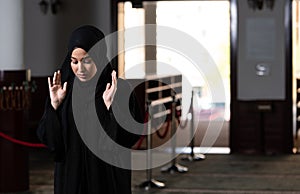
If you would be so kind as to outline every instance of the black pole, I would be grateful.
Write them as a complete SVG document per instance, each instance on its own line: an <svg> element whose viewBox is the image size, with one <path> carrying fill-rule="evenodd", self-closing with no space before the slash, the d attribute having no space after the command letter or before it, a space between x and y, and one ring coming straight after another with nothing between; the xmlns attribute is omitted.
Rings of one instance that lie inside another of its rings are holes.
<svg viewBox="0 0 300 194"><path fill-rule="evenodd" d="M190 146L191 150L190 154L183 158L182 158L183 160L194 161L200 161L205 159L206 158L204 154L199 154L201 153L195 154L194 151L194 143L195 139L194 130L194 110L193 106L194 100L193 101L194 96L194 92L192 89L191 103L190 107L191 117L190 129L191 137L191 141Z"/></svg>
<svg viewBox="0 0 300 194"><path fill-rule="evenodd" d="M152 145L152 129L150 116L151 112L151 101L147 101L147 105L148 117L147 122L148 120L147 129L147 136L146 140L147 148L146 163L147 167L146 172L146 181L141 184L140 183L140 187L146 189L144 190L148 190L151 188L164 188L165 186L165 184L156 180L152 178L152 151L151 153Z"/></svg>
<svg viewBox="0 0 300 194"><path fill-rule="evenodd" d="M172 99L171 114L171 134L172 142L171 140L172 152L172 161L170 166L164 167L160 170L163 172L168 172L172 173L176 172L183 173L188 171L188 168L177 164L176 159L176 139L175 135L176 131L176 117L175 119L176 107L175 94L173 94L172 97L173 101Z"/></svg>

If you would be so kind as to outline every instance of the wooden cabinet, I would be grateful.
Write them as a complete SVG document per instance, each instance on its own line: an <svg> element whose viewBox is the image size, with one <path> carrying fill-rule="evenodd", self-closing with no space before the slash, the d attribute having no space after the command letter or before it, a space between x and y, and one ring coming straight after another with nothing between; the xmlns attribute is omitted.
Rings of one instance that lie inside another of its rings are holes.
<svg viewBox="0 0 300 194"><path fill-rule="evenodd" d="M169 107L170 107L174 97L177 102L182 100L182 75L173 75L171 76L151 76L141 79L128 79L129 82L132 83L141 105L144 107L149 100L152 104L152 112L155 114L159 113L161 109L162 110L167 111L166 114L170 113L169 112ZM178 110L182 106L177 106Z"/></svg>
<svg viewBox="0 0 300 194"><path fill-rule="evenodd" d="M230 147L232 153L257 154L267 154L288 153L292 153L293 144L292 133L292 117L289 103L282 101L252 101L244 102L238 101L240 102L233 102L232 116L230 123Z"/></svg>
<svg viewBox="0 0 300 194"><path fill-rule="evenodd" d="M176 112L179 117L181 113L182 89L182 75L171 75L169 76L149 76L145 78L141 79L127 79L133 86L141 107L145 107L144 112L146 111L147 106L147 102L151 102L151 124L153 129L158 129L158 133L160 131L159 126L160 126L167 121L171 119L171 110L173 99L176 103ZM153 148L165 142L169 138L163 138L159 137L153 133ZM142 147L146 145L143 143ZM166 130L165 128L161 130ZM169 135L170 133L165 134Z"/></svg>
<svg viewBox="0 0 300 194"><path fill-rule="evenodd" d="M18 70L14 71L0 71L0 132L15 139L22 140L26 140L27 135L26 124L26 118L28 114L28 107L30 104L29 99L30 99L28 91L27 92L23 83L28 82L27 71L25 70ZM0 138L0 193L11 193L29 190L29 168L28 170L29 158L28 149L22 146L1 137Z"/></svg>

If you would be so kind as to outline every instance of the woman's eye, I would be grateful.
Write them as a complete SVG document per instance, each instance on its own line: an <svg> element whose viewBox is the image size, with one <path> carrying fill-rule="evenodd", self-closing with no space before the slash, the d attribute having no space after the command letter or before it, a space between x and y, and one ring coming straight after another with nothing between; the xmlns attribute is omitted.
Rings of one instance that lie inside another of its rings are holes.
<svg viewBox="0 0 300 194"><path fill-rule="evenodd" d="M78 61L73 61L74 60L70 61L73 63L71 64L78 64Z"/></svg>
<svg viewBox="0 0 300 194"><path fill-rule="evenodd" d="M84 58L82 62L86 64L91 64L92 63L92 59L89 57L85 58Z"/></svg>

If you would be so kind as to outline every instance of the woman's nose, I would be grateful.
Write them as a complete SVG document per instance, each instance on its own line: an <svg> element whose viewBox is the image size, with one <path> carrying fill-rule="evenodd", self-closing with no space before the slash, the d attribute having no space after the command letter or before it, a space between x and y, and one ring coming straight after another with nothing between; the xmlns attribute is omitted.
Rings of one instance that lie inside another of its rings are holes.
<svg viewBox="0 0 300 194"><path fill-rule="evenodd" d="M78 65L78 70L80 71L84 71L85 69L83 64L81 63L83 62L79 62Z"/></svg>

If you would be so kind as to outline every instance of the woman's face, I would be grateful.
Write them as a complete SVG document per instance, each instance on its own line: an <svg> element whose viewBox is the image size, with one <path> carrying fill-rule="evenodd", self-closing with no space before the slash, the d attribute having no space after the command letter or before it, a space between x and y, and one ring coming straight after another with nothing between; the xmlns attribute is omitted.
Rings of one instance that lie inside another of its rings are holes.
<svg viewBox="0 0 300 194"><path fill-rule="evenodd" d="M71 67L75 75L79 80L83 82L88 81L94 77L97 71L97 68L93 60L92 59L84 49L80 48L75 48L72 53L71 56Z"/></svg>

